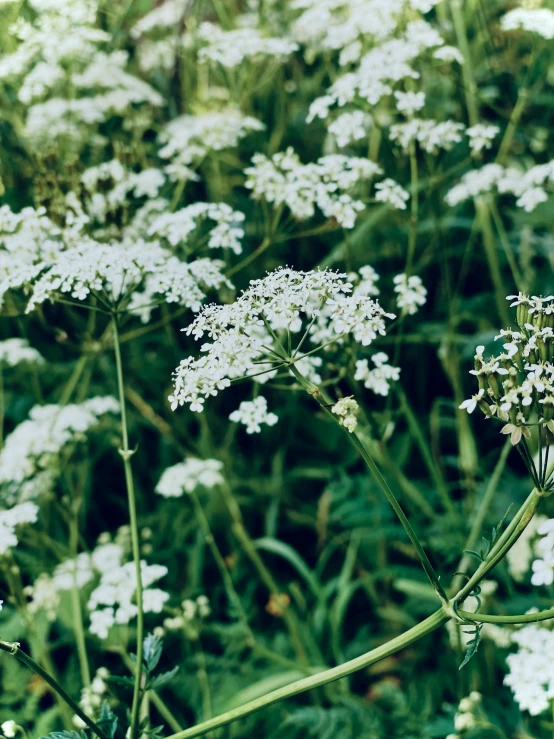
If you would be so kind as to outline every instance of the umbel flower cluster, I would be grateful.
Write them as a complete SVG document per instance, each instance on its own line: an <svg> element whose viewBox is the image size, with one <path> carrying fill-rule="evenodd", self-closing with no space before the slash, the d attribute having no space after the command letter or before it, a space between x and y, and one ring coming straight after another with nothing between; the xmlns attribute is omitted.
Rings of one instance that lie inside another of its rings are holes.
<svg viewBox="0 0 554 739"><path fill-rule="evenodd" d="M470 372L477 377L479 388L477 393L461 404L460 408L472 413L477 407L488 417L495 418L505 422L500 433L509 434L513 445L518 445L532 474L535 484L542 489L550 489L553 483L548 467L549 439L554 430L554 296L540 297L521 294L507 297L516 309L517 330L510 329L502 330L496 339L503 342L502 347L504 351L498 355L484 358L485 346L479 346L475 356L474 369ZM533 429L537 432L539 450L538 471L525 442L531 439ZM546 454L542 451L546 444Z"/></svg>
<svg viewBox="0 0 554 739"><path fill-rule="evenodd" d="M328 270L303 272L281 267L262 279L253 281L237 300L229 305L207 305L184 331L198 340L206 336L212 341L202 345L200 358L189 357L183 360L174 373L174 392L169 399L174 409L187 403L193 411L202 411L206 399L230 385L232 380L272 372L281 366L290 366L313 352L341 341L347 336L366 347L379 335L385 335L385 318L394 318L369 296L355 293L346 275ZM296 335L301 336L293 352L285 349ZM305 346L311 350L302 355L301 350Z"/></svg>

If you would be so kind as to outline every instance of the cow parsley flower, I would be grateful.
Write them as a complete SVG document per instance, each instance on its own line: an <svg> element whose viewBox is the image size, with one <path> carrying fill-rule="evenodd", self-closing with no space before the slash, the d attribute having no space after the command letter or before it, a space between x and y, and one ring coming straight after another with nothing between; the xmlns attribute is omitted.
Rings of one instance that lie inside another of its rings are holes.
<svg viewBox="0 0 554 739"><path fill-rule="evenodd" d="M438 149L448 150L461 141L464 128L463 124L451 121L438 122L434 120L414 118L405 122L393 125L390 130L390 139L400 144L406 151L412 142L418 142L423 150L432 154L437 153Z"/></svg>
<svg viewBox="0 0 554 739"><path fill-rule="evenodd" d="M91 623L89 628L90 632L102 639L108 638L110 629L115 625L121 625L128 624L137 614L138 610L134 600L136 592L136 574L134 562L120 563L114 562L111 568L103 573L98 585L91 594L88 603ZM160 565L149 565L141 559L141 570L143 589L143 608L145 613L160 613L169 596L167 592L150 587L167 574L167 567Z"/></svg>
<svg viewBox="0 0 554 739"><path fill-rule="evenodd" d="M350 433L353 433L357 425L357 414L359 410L359 405L352 396L341 399L330 408L332 413L338 416L340 425L344 426Z"/></svg>
<svg viewBox="0 0 554 739"><path fill-rule="evenodd" d="M368 132L372 122L371 117L362 111L345 112L336 118L328 127L328 131L334 138L339 148L343 148L355 142L367 138Z"/></svg>
<svg viewBox="0 0 554 739"><path fill-rule="evenodd" d="M377 201L386 203L397 209L405 210L407 206L406 204L409 198L409 193L393 180L388 178L375 185L376 194L375 197Z"/></svg>
<svg viewBox="0 0 554 739"><path fill-rule="evenodd" d="M211 489L225 482L222 474L223 464L219 460L213 459L202 460L189 456L185 461L167 468L163 473L155 489L157 493L165 497L180 497L185 493L191 493L199 487L207 489Z"/></svg>
<svg viewBox="0 0 554 739"><path fill-rule="evenodd" d="M359 182L370 180L382 170L368 159L335 155L331 155L320 158L316 163L302 164L298 156L291 147L269 158L261 154L255 154L252 160L253 166L244 170L247 176L246 187L252 190L253 197L264 200L277 206L285 204L297 220L304 220L314 216L316 204L326 217L335 219L345 228L353 228L355 224L356 214L365 207L361 201L355 199L349 194Z"/></svg>
<svg viewBox="0 0 554 739"><path fill-rule="evenodd" d="M299 48L297 43L285 38L265 38L257 28L243 28L227 31L212 23L205 22L200 25L197 34L201 46L198 57L200 62L209 62L219 64L228 68L235 68L247 60L251 63L277 61L284 61Z"/></svg>
<svg viewBox="0 0 554 739"><path fill-rule="evenodd" d="M18 338L11 338L0 342L0 365L13 367L21 363L27 363L40 365L44 363L44 359L38 350L31 347L26 339Z"/></svg>
<svg viewBox="0 0 554 739"><path fill-rule="evenodd" d="M36 522L39 510L38 506L30 502L24 502L5 510L0 511L0 555L5 554L9 549L17 546L18 541L16 531L17 528L22 525Z"/></svg>
<svg viewBox="0 0 554 739"><path fill-rule="evenodd" d="M423 108L425 103L425 92L414 92L410 91L406 92L397 91L393 94L396 99L396 107L399 112L409 117Z"/></svg>
<svg viewBox="0 0 554 739"><path fill-rule="evenodd" d="M254 400L241 402L239 408L231 413L229 417L232 422L239 423L246 426L246 432L249 434L261 432L261 424L272 426L276 424L278 420L278 415L268 411L266 398L262 396L258 396Z"/></svg>
<svg viewBox="0 0 554 739"><path fill-rule="evenodd" d="M512 636L512 641L518 648L517 652L509 655L506 659L509 671L503 682L512 689L516 701L519 705L520 709L528 712L533 716L539 715L550 708L553 696L554 670L550 657L554 644L554 632L549 629L537 624L529 624L518 629Z"/></svg>
<svg viewBox="0 0 554 739"><path fill-rule="evenodd" d="M427 291L422 282L419 276L414 275L398 274L393 280L395 285L394 290L398 295L397 300L398 307L403 311L411 315L415 314L426 302L427 298Z"/></svg>
<svg viewBox="0 0 554 739"><path fill-rule="evenodd" d="M501 27L503 31L511 31L520 29L538 34L544 38L550 40L554 39L554 12L547 8L515 8L502 17L501 22Z"/></svg>
<svg viewBox="0 0 554 739"><path fill-rule="evenodd" d="M378 352L371 357L371 360L375 366L370 369L368 359L357 360L354 379L363 382L364 386L380 396L388 396L392 382L398 381L400 374L400 368L388 364L389 359L387 354L383 352Z"/></svg>
<svg viewBox="0 0 554 739"><path fill-rule="evenodd" d="M265 125L253 117L245 116L234 108L197 116L185 115L172 120L164 127L159 136L159 141L162 146L159 151L160 157L171 162L164 168L170 178L175 181L193 179L197 177L190 167L201 160L211 151L219 151L237 146L238 142L250 133L264 130Z"/></svg>
<svg viewBox="0 0 554 739"><path fill-rule="evenodd" d="M498 126L490 124L478 124L466 129L466 133L470 140L470 147L473 154L478 153L485 149L490 149L493 141L500 131Z"/></svg>
<svg viewBox="0 0 554 739"><path fill-rule="evenodd" d="M208 248L228 248L236 254L240 254L242 250L241 240L245 234L241 225L245 218L244 214L234 210L228 205L224 203L206 203L198 202L174 212L164 213L155 218L148 230L149 235L166 239L171 246L186 245L190 234L194 232L202 222L212 221L216 224L208 231Z"/></svg>
<svg viewBox="0 0 554 739"><path fill-rule="evenodd" d="M206 335L212 342L203 344L200 358L187 357L174 372L175 389L170 401L173 409L186 403L195 411L202 411L205 400L230 385L233 379L262 374L305 359L299 348L312 344L313 352L341 340L349 334L355 342L367 346L380 334L385 334L385 318L395 317L387 313L368 295L352 294L352 285L346 280L346 275L325 270L304 272L282 267L260 280L253 281L235 302L229 305L208 305L184 331L198 340ZM291 355L286 354L281 341L289 336L300 335L300 339Z"/></svg>
<svg viewBox="0 0 554 739"><path fill-rule="evenodd" d="M30 411L29 419L19 424L7 437L0 453L0 499L10 503L36 498L51 490L61 471L63 462L61 455L70 445L86 439L86 434L99 423L101 417L108 413L118 413L119 405L116 400L110 397L93 398L78 405L69 404L64 406L50 405L36 406Z"/></svg>

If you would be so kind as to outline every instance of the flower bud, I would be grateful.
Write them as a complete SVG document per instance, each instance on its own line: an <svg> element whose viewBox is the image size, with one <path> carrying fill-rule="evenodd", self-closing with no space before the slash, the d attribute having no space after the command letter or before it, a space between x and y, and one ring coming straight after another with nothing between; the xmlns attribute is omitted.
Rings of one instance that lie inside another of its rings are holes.
<svg viewBox="0 0 554 739"><path fill-rule="evenodd" d="M526 323L529 323L531 318L529 314L529 309L528 305L524 303L517 304L516 313L516 321L519 327L523 330Z"/></svg>

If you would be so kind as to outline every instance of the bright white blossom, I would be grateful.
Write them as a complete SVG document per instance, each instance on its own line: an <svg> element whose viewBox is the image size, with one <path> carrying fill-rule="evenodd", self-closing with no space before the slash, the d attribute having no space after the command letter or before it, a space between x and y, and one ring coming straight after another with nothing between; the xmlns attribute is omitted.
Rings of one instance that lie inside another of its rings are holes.
<svg viewBox="0 0 554 739"><path fill-rule="evenodd" d="M381 182L377 183L375 188L376 192L375 197L377 201L386 203L397 209L405 210L407 206L406 204L409 198L409 193L393 180L388 178Z"/></svg>
<svg viewBox="0 0 554 739"><path fill-rule="evenodd" d="M166 239L172 247L181 244L186 246L190 235L205 221L212 221L216 224L210 228L207 235L209 248L228 248L236 254L240 254L242 250L241 240L245 234L242 225L244 218L244 214L234 210L225 203L206 203L198 202L171 213L162 213L152 223L148 231L149 235Z"/></svg>
<svg viewBox="0 0 554 739"><path fill-rule="evenodd" d="M554 39L554 13L551 9L545 8L515 8L502 17L501 22L501 28L505 31L511 31L520 29L538 34L544 38L549 40Z"/></svg>
<svg viewBox="0 0 554 739"><path fill-rule="evenodd" d="M191 493L199 487L209 489L225 482L222 473L223 465L219 460L213 459L202 460L189 456L185 461L167 468L163 473L155 489L157 493L165 497L179 497L186 493Z"/></svg>
<svg viewBox="0 0 554 739"><path fill-rule="evenodd" d="M353 433L357 425L357 414L359 410L359 405L352 396L341 399L334 404L331 409L332 413L338 416L340 424L346 428L351 433Z"/></svg>
<svg viewBox="0 0 554 739"><path fill-rule="evenodd" d="M185 332L198 340L207 335L211 342L203 344L200 358L187 357L174 372L175 391L170 399L173 409L186 403L195 411L201 411L206 398L229 386L233 379L271 371L282 362L272 335L283 331L298 335L305 326L304 343L309 342L316 347L341 340L345 335L351 335L353 340L367 346L380 334L385 334L385 318L390 317L370 296L352 294L352 286L342 274L329 271L300 272L283 267L252 283L233 304L206 306Z"/></svg>
<svg viewBox="0 0 554 739"><path fill-rule="evenodd" d="M364 209L364 204L349 194L360 182L369 180L381 173L381 169L368 159L338 155L331 155L320 158L316 163L302 164L294 149L290 148L275 155L270 159L261 154L257 154L252 158L253 166L244 170L247 176L246 187L252 190L253 197L264 200L277 206L285 204L299 221L313 217L316 204L326 217L335 219L345 228L354 228L357 213Z"/></svg>
<svg viewBox="0 0 554 739"><path fill-rule="evenodd" d="M400 309L411 315L415 314L426 302L427 298L427 291L422 282L421 278L416 275L400 274L394 277L394 290L398 295L397 300L397 304Z"/></svg>
<svg viewBox="0 0 554 739"><path fill-rule="evenodd" d="M400 374L400 368L388 364L388 355L383 352L379 352L371 357L374 366L370 368L369 363L367 359L356 360L356 369L354 379L363 382L364 386L380 396L388 396L392 382L398 381Z"/></svg>
<svg viewBox="0 0 554 739"><path fill-rule="evenodd" d="M328 127L328 131L334 138L339 148L343 148L353 143L367 138L369 129L372 121L370 116L362 111L345 112L336 118Z"/></svg>
<svg viewBox="0 0 554 739"><path fill-rule="evenodd" d="M40 352L29 345L27 339L15 338L11 338L0 342L0 365L13 367L21 363L43 364L44 360Z"/></svg>
<svg viewBox="0 0 554 739"><path fill-rule="evenodd" d="M39 510L38 506L30 502L23 502L9 509L0 511L0 555L4 554L11 548L16 547L18 542L16 530L19 526L36 522Z"/></svg>
<svg viewBox="0 0 554 739"><path fill-rule="evenodd" d="M208 62L217 63L228 68L236 67L245 61L267 63L273 61L282 61L299 49L298 44L285 38L269 38L263 36L257 28L246 28L227 31L212 23L205 22L200 25L197 35L201 45L198 57L200 62Z"/></svg>
<svg viewBox="0 0 554 739"><path fill-rule="evenodd" d="M262 396L257 396L254 400L241 402L238 409L232 412L229 417L231 421L245 425L247 434L257 433L261 433L261 424L272 426L276 424L278 420L278 416L274 413L268 412L267 399Z"/></svg>
<svg viewBox="0 0 554 739"><path fill-rule="evenodd" d="M470 148L473 153L478 153L485 149L490 149L493 141L500 131L498 126L490 124L478 124L466 129L466 134L470 140Z"/></svg>
<svg viewBox="0 0 554 739"><path fill-rule="evenodd" d="M517 630L512 637L512 641L518 648L517 652L508 655L507 660L509 671L503 682L513 690L514 697L520 708L534 716L539 715L549 709L551 702L554 697L554 668L550 656L554 647L554 631L539 624L528 624Z"/></svg>

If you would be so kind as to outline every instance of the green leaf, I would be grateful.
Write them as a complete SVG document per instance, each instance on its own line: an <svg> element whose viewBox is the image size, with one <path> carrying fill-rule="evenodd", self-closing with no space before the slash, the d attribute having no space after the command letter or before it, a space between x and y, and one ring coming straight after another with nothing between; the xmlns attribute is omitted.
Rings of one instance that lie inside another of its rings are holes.
<svg viewBox="0 0 554 739"><path fill-rule="evenodd" d="M163 645L163 642L161 638L152 634L148 634L144 640L143 645L143 660L146 671L149 674L153 672L157 666L161 657Z"/></svg>
<svg viewBox="0 0 554 739"><path fill-rule="evenodd" d="M146 686L147 689L155 689L160 687L170 682L177 673L179 669L179 666L175 666L172 670L162 673L151 678L147 681Z"/></svg>
<svg viewBox="0 0 554 739"><path fill-rule="evenodd" d="M478 650L479 645L481 640L481 631L482 625L477 625L475 629L475 635L473 639L469 641L467 645L467 650L463 662L460 664L459 669L460 670L474 657Z"/></svg>
<svg viewBox="0 0 554 739"><path fill-rule="evenodd" d="M97 722L98 727L112 739L114 738L116 732L118 720L106 700L102 703L100 719Z"/></svg>

